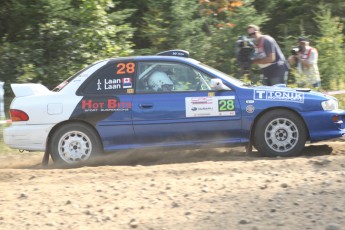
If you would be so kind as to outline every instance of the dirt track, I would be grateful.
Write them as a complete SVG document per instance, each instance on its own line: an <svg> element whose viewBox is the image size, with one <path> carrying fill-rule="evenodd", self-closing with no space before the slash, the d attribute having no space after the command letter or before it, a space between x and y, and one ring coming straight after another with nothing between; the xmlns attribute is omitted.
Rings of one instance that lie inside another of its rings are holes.
<svg viewBox="0 0 345 230"><path fill-rule="evenodd" d="M121 230L132 229L246 229L250 230L259 229L321 229L334 230L345 229L345 142L340 140L315 144L306 147L301 157L293 158L265 158L258 156L256 152L248 156L244 155L244 148L184 151L134 152L121 153L98 162L86 167L59 169L51 165L44 167L40 166L42 153L23 153L15 155L4 154L0 156L0 229L117 229Z"/></svg>

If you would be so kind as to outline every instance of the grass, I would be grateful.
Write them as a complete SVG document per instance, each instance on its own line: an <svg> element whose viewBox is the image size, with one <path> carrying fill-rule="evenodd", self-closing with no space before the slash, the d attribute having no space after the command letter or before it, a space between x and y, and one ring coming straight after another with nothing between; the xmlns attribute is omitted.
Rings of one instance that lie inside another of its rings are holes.
<svg viewBox="0 0 345 230"><path fill-rule="evenodd" d="M17 154L19 153L20 154L19 150L17 149L13 149L4 144L3 141L0 141L0 154L2 155Z"/></svg>
<svg viewBox="0 0 345 230"><path fill-rule="evenodd" d="M339 102L339 108L345 110L345 94L340 94L336 95L332 95L337 98Z"/></svg>

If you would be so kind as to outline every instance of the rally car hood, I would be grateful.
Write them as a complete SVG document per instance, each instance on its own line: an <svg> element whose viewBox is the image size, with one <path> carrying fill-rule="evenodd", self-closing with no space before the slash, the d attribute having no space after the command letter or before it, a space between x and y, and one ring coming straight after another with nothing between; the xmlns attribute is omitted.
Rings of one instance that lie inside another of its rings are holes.
<svg viewBox="0 0 345 230"><path fill-rule="evenodd" d="M12 91L13 91L16 97L22 97L35 95L39 95L50 94L51 92L48 88L41 84L27 83L23 84L11 84Z"/></svg>

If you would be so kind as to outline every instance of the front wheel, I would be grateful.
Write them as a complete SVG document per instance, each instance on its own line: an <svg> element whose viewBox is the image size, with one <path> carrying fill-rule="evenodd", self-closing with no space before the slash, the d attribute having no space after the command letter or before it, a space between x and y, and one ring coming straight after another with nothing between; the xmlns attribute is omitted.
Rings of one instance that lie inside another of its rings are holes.
<svg viewBox="0 0 345 230"><path fill-rule="evenodd" d="M53 161L58 164L69 165L86 162L95 156L101 151L99 139L93 130L88 126L81 123L76 123L72 124L69 124L62 126L56 130L53 134L51 138L50 146L50 151Z"/></svg>
<svg viewBox="0 0 345 230"><path fill-rule="evenodd" d="M271 111L261 117L257 123L255 127L254 134L254 144L258 151L262 154L266 156L273 157L279 156L283 157L287 157L296 156L300 154L305 145L307 137L307 132L303 120L293 112L286 110L280 109Z"/></svg>

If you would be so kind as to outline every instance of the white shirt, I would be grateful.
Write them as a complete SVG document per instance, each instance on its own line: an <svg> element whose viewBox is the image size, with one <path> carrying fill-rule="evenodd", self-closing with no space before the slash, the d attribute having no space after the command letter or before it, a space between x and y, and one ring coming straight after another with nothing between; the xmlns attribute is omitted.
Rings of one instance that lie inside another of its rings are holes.
<svg viewBox="0 0 345 230"><path fill-rule="evenodd" d="M308 46L306 46L306 48L304 52L302 52L300 58L301 62L298 62L298 66L297 67L298 71L306 75L306 82L310 82L310 83L314 84L321 81L318 67L317 63L318 61L318 52L315 48ZM301 64L302 61L306 61L310 66L308 67Z"/></svg>

